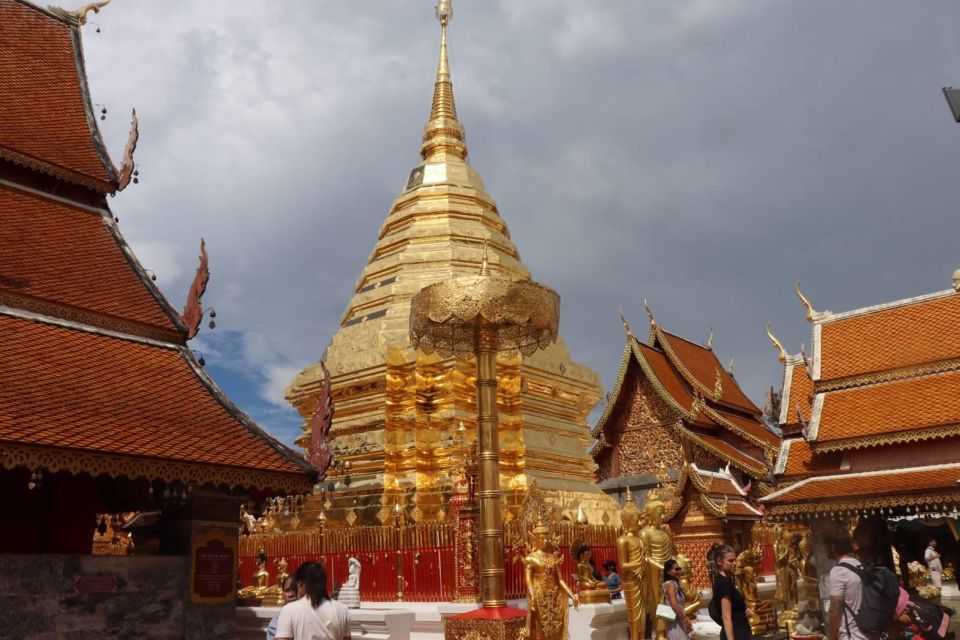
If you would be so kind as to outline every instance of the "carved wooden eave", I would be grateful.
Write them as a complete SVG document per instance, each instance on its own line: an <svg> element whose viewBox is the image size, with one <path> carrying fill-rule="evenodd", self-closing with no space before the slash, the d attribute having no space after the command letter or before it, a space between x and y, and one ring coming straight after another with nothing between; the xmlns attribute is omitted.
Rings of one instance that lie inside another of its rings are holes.
<svg viewBox="0 0 960 640"><path fill-rule="evenodd" d="M620 364L614 384L609 395L610 400L606 404L602 413L596 424L591 431L592 436L599 439L605 428L608 420L613 411L615 405L619 402L623 384L629 365L633 350L631 346L635 339L632 335L628 334L621 359Z"/></svg>

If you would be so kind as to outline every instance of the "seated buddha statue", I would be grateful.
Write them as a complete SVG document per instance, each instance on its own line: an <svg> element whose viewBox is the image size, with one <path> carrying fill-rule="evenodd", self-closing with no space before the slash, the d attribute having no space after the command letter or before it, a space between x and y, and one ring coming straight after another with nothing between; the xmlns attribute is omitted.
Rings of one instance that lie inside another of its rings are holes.
<svg viewBox="0 0 960 640"><path fill-rule="evenodd" d="M610 599L610 592L604 581L599 578L597 571L592 561L592 553L587 543L575 544L571 552L576 562L576 572L575 577L580 603L608 603Z"/></svg>

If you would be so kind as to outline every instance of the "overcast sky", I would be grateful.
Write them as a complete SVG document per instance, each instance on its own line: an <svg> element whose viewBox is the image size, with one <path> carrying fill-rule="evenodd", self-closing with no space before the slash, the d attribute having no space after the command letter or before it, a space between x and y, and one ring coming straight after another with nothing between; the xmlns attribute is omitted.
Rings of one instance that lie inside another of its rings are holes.
<svg viewBox="0 0 960 640"><path fill-rule="evenodd" d="M714 328L714 348L724 364L733 356L737 380L758 404L769 384L780 386L781 368L763 330L767 320L791 352L811 339L792 286L799 279L816 308L839 311L944 289L960 263L958 202L960 130L951 117L940 87L960 83L960 2L694 0L696 1L456 0L449 38L453 82L471 156L534 278L562 294L561 330L575 359L594 368L610 388L625 340L617 313L621 305L638 334L646 332L645 297L664 328L702 342ZM205 301L218 309L218 328L195 339L212 375L241 407L277 436L291 442L300 421L283 400L283 390L297 370L318 360L336 328L390 206L415 164L432 93L439 35L431 0L264 2L114 0L83 31L92 99L109 109L101 131L118 164L134 106L140 119L140 181L111 202L123 233L175 306L181 307L195 267L200 236L206 238L213 273Z"/></svg>

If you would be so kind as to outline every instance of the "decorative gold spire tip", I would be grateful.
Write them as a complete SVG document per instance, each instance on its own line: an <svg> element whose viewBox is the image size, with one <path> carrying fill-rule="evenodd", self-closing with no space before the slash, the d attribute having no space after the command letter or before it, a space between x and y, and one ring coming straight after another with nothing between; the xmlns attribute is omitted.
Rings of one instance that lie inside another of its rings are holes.
<svg viewBox="0 0 960 640"><path fill-rule="evenodd" d="M714 331L711 326L709 333L707 341L705 345L707 349L712 350L712 346L714 337Z"/></svg>
<svg viewBox="0 0 960 640"><path fill-rule="evenodd" d="M656 322L652 311L645 298L643 303L651 326L656 326Z"/></svg>
<svg viewBox="0 0 960 640"><path fill-rule="evenodd" d="M818 318L821 314L815 310L807 297L803 293L800 288L800 282L797 280L796 287L796 292L802 303L806 309L806 318L808 322L812 322Z"/></svg>
<svg viewBox="0 0 960 640"><path fill-rule="evenodd" d="M773 334L771 330L770 324L771 323L767 322L766 327L766 332L773 344L779 351L778 358L781 363L785 365L787 358L787 353L786 351L780 342Z"/></svg>
<svg viewBox="0 0 960 640"><path fill-rule="evenodd" d="M438 1L435 7L435 14L438 21L445 27L453 17L452 0L438 0Z"/></svg>
<svg viewBox="0 0 960 640"><path fill-rule="evenodd" d="M625 318L622 306L621 305L619 312L620 319L624 329L627 335L628 339L633 339L634 335L629 324Z"/></svg>
<svg viewBox="0 0 960 640"><path fill-rule="evenodd" d="M485 240L483 244L483 254L480 272L480 276L490 276L490 272L488 260L488 256L487 241Z"/></svg>
<svg viewBox="0 0 960 640"><path fill-rule="evenodd" d="M78 10L71 11L55 6L48 6L48 11L61 18L75 23L80 26L87 24L87 15L91 10L95 13L99 13L100 9L107 5L112 0L101 0L103 1L89 3L82 6Z"/></svg>

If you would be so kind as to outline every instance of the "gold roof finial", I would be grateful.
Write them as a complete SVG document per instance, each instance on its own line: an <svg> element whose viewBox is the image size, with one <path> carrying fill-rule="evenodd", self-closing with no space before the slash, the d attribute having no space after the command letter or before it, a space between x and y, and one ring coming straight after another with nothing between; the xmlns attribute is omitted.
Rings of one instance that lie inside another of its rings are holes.
<svg viewBox="0 0 960 640"><path fill-rule="evenodd" d="M626 332L628 339L633 339L634 337L631 328L624 315L623 309L621 305L620 309L619 314L621 322Z"/></svg>
<svg viewBox="0 0 960 640"><path fill-rule="evenodd" d="M808 322L812 322L821 314L815 310L807 297L801 292L799 280L796 284L796 292L802 303L806 309L806 318Z"/></svg>
<svg viewBox="0 0 960 640"><path fill-rule="evenodd" d="M656 322L652 311L648 304L647 300L644 298L644 307L648 316L649 320L651 326L656 326Z"/></svg>
<svg viewBox="0 0 960 640"><path fill-rule="evenodd" d="M712 346L714 335L714 331L711 326L709 333L708 338L705 345L707 349L712 350Z"/></svg>
<svg viewBox="0 0 960 640"><path fill-rule="evenodd" d="M728 368L728 374L731 376L735 375L734 374L734 359L732 356L729 361Z"/></svg>
<svg viewBox="0 0 960 640"><path fill-rule="evenodd" d="M452 0L438 0L435 9L435 14L441 25L441 34L440 53L430 116L424 131L421 155L424 160L441 160L448 154L461 160L466 158L467 154L464 131L457 117L452 85L450 78L447 49L447 26L453 15Z"/></svg>
<svg viewBox="0 0 960 640"><path fill-rule="evenodd" d="M786 351L778 339L773 335L771 329L770 324L771 323L767 322L766 327L766 332L773 344L779 351L778 358L781 363L785 364L788 356Z"/></svg>
<svg viewBox="0 0 960 640"><path fill-rule="evenodd" d="M48 6L49 11L59 17L76 23L80 26L87 24L87 15L91 10L95 13L99 13L100 9L107 5L112 0L100 0L102 1L88 3L73 11L66 10L59 7L52 6Z"/></svg>

